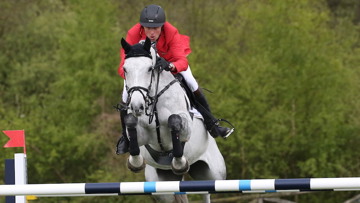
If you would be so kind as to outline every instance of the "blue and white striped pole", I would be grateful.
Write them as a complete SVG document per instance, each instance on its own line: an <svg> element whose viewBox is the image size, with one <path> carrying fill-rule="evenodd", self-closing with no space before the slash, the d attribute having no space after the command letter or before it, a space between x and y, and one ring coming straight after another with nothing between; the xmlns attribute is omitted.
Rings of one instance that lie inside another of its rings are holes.
<svg viewBox="0 0 360 203"><path fill-rule="evenodd" d="M150 194L156 195L159 194L198 194L232 192L253 193L276 192L290 192L313 191L345 191L360 190L360 177L350 177L346 178L313 178L291 179L264 179L242 180L220 180L198 181L170 181L148 182L93 183L74 183L52 184L35 184L13 185L0 185L0 195L20 195L67 196L95 195L99 193L99 196L106 195Z"/></svg>

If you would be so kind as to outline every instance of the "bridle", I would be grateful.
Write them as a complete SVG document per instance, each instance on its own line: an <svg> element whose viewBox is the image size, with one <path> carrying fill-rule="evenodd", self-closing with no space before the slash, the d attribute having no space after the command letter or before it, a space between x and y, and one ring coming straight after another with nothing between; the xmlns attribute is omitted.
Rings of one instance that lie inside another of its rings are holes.
<svg viewBox="0 0 360 203"><path fill-rule="evenodd" d="M134 92L140 92L145 102L145 115L149 117L149 124L151 124L155 115L157 114L156 107L158 100L159 97L174 84L179 81L175 78L169 83L160 91L159 92L159 87L160 75L163 70L161 67L156 68L155 63L151 68L151 73L150 82L148 87L136 86L131 87L129 88L126 84L126 90L128 94L128 97L126 102L124 106L128 110L129 106L132 96ZM150 95L150 92L153 85L155 85L155 92L153 96ZM157 73L156 81L154 83L155 75ZM157 71L155 70L158 69Z"/></svg>
<svg viewBox="0 0 360 203"><path fill-rule="evenodd" d="M145 115L149 117L149 124L151 124L155 116L155 120L157 136L158 143L162 151L166 151L165 150L162 143L160 135L160 123L158 118L157 107L157 103L160 96L164 93L174 84L179 81L174 76L174 79L169 83L161 90L159 91L160 74L164 70L160 67L156 67L154 63L151 68L151 75L149 85L148 87L138 86L128 87L126 84L126 90L128 94L128 96L127 100L125 104L121 104L122 106L121 110L125 110L129 109L129 105L133 94L135 92L140 92L145 102L145 106L144 109ZM150 92L153 86L154 84L155 86L155 91L153 96L150 95ZM155 79L155 74L157 73L156 82Z"/></svg>

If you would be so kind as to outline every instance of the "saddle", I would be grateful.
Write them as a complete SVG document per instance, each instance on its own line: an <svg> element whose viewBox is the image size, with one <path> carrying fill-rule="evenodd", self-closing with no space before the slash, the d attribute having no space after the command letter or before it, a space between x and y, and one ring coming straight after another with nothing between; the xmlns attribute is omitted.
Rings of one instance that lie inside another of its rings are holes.
<svg viewBox="0 0 360 203"><path fill-rule="evenodd" d="M175 74L174 76L179 82L181 86L184 90L188 98L190 103L190 108L188 109L194 109L194 111L189 111L191 117L192 119L195 115L204 120L204 115L206 116L210 116L213 121L214 119L214 124L217 120L217 119L212 117L211 114L206 107L205 107L197 100L195 95L194 93L189 87L186 82L184 78L181 74Z"/></svg>

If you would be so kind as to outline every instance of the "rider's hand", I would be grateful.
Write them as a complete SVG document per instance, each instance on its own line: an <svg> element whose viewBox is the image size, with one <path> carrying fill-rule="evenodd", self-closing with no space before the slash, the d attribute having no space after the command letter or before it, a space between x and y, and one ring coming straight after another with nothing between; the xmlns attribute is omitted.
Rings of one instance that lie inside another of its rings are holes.
<svg viewBox="0 0 360 203"><path fill-rule="evenodd" d="M155 68L158 68L159 67L165 70L166 71L172 71L173 65L169 62L164 59L165 58L159 57L158 56L156 63Z"/></svg>

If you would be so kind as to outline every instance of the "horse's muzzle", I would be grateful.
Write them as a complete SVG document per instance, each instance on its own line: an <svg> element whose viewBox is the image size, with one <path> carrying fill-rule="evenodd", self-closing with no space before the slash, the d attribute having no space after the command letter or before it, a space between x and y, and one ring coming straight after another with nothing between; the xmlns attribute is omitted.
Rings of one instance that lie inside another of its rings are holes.
<svg viewBox="0 0 360 203"><path fill-rule="evenodd" d="M131 109L134 116L138 117L140 116L144 113L144 109L145 109L143 104L139 104L141 105L131 105Z"/></svg>

